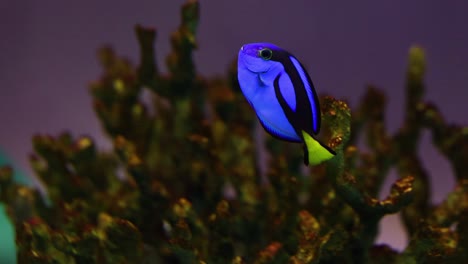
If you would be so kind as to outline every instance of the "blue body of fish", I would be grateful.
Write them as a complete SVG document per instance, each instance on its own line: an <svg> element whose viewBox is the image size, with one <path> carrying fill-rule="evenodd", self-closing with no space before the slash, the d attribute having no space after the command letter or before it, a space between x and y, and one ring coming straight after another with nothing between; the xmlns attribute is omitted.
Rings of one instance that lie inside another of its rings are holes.
<svg viewBox="0 0 468 264"><path fill-rule="evenodd" d="M277 138L288 141L305 143L305 155L304 160L306 164L312 163L317 164L332 157L335 153L331 149L312 138L319 133L321 119L319 101L310 77L298 59L288 52L270 43L253 43L242 46L238 56L238 80L242 91L247 100L254 109L261 123L267 132Z"/></svg>

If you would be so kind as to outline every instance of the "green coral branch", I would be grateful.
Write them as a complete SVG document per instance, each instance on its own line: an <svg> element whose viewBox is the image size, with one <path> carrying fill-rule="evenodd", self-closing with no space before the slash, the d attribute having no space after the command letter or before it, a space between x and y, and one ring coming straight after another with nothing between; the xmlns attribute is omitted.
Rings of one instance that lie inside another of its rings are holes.
<svg viewBox="0 0 468 264"><path fill-rule="evenodd" d="M468 180L464 180L458 183L458 184L452 192L448 194L447 199L434 208L429 217L429 222L435 226L445 227L449 227L455 223L457 223L457 220L462 217L462 214L468 210Z"/></svg>
<svg viewBox="0 0 468 264"><path fill-rule="evenodd" d="M468 148L466 147L468 143L468 127L449 124L446 122L439 111L436 106L431 103L421 103L418 107L418 112L421 117L422 124L431 131L433 143L439 150L442 153L448 158L454 170L455 176L457 181L468 179L468 175L466 171L466 165L468 161Z"/></svg>
<svg viewBox="0 0 468 264"><path fill-rule="evenodd" d="M407 77L406 102L406 115L402 127L395 135L391 136L386 133L384 114L386 102L384 94L375 88L371 86L366 93L358 110L352 116L356 116L353 122L353 134L350 141L356 143L357 137L364 129L367 134L367 143L373 155L361 154L361 160L365 162L353 173L364 182L364 189L374 196L378 194L390 168L396 165L401 178L414 179L412 186L412 194L405 198L406 202L400 208L391 210L388 212L396 212L402 209L404 222L410 235L417 227L419 219L424 218L428 215L430 186L428 176L417 156L417 149L422 127L421 119L418 113L424 91L423 78L425 67L424 52L418 46L410 49ZM408 203L411 195L412 202Z"/></svg>
<svg viewBox="0 0 468 264"><path fill-rule="evenodd" d="M142 86L146 86L152 88L156 87L158 85L156 83L159 76L159 72L157 67L155 54L154 47L156 36L156 30L149 28L145 28L140 25L135 26L135 30L139 45L140 49L140 64L138 68L138 75Z"/></svg>
<svg viewBox="0 0 468 264"><path fill-rule="evenodd" d="M174 32L171 36L171 40L172 50L166 59L166 62L170 73L171 83L170 98L177 98L184 97L188 95L196 95L197 91L197 85L195 85L196 72L192 54L195 48L197 47L195 35L199 19L199 5L198 1L189 1L182 6L181 13L182 21L177 31Z"/></svg>

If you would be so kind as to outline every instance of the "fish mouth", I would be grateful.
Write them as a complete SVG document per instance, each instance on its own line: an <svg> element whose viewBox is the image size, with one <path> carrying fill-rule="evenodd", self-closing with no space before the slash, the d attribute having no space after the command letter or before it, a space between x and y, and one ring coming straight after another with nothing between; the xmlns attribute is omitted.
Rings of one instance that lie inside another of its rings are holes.
<svg viewBox="0 0 468 264"><path fill-rule="evenodd" d="M254 57L255 58L259 58L258 55L258 50L253 48L250 48L248 44L241 46L239 53L240 52L246 56Z"/></svg>

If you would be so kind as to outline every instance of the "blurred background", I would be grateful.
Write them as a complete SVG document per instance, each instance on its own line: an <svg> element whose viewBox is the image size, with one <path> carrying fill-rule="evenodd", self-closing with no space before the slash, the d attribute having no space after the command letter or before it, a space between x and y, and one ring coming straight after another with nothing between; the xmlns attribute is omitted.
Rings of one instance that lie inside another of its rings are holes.
<svg viewBox="0 0 468 264"><path fill-rule="evenodd" d="M236 58L239 47L244 43L264 41L275 43L296 55L309 71L318 93L331 95L348 101L352 107L357 104L367 85L372 84L386 91L388 98L386 118L389 130L395 133L403 119L404 88L407 53L411 45L418 44L424 48L427 56L426 99L435 102L448 121L468 125L466 100L468 96L468 2L463 0L441 1L416 0L370 1L307 1L259 0L215 1L201 0L201 20L197 36L199 48L194 57L199 73L206 76L225 75L228 65ZM68 2L55 0L45 1L24 0L20 1L7 0L0 2L0 147L12 161L28 175L32 174L28 162L28 154L32 152L31 137L34 133L57 134L67 129L75 135L91 135L102 149L110 148L110 143L103 134L92 109L87 84L100 75L101 70L95 57L97 48L105 44L111 44L118 54L128 56L136 65L138 56L138 46L133 29L136 23L157 28L157 60L161 69L165 70L164 60L170 49L169 34L178 27L180 19L180 7L185 0L144 0L131 2L122 0L80 1ZM433 202L440 202L454 186L450 165L430 144L430 134L425 132L420 149L424 163L433 180ZM379 241L400 249L405 247L406 239L397 216L387 216L382 223ZM380 197L385 197L396 176L392 174Z"/></svg>

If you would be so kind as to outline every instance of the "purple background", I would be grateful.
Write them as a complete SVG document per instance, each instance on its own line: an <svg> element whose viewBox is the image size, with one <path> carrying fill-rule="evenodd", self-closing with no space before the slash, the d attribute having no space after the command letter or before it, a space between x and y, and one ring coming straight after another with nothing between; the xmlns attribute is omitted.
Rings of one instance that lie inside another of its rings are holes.
<svg viewBox="0 0 468 264"><path fill-rule="evenodd" d="M319 93L327 93L339 98L345 98L354 106L370 82L387 91L389 101L387 115L389 129L394 133L403 119L403 90L408 49L414 43L421 45L427 52L427 99L435 102L449 122L467 124L465 103L468 96L468 2L463 0L441 1L418 0L414 1L397 0L389 1L303 1L265 0L201 1L201 20L198 36L199 48L195 56L199 72L205 75L223 74L243 43L265 41L275 43L287 49L297 56L308 69ZM95 1L7 1L0 2L0 146L22 167L28 167L27 154L31 152L30 137L37 132L55 135L64 130L70 130L76 135L91 134L102 148L108 148L110 144L101 132L100 126L92 110L87 84L98 77L101 71L95 59L95 50L104 43L111 43L118 53L137 61L138 49L133 30L135 23L156 27L158 31L157 50L161 67L169 50L168 34L179 26L179 7L184 1ZM434 179L434 201L439 202L453 186L452 172L448 163L430 144L430 134L425 132L420 149L426 166ZM401 249L406 244L397 215L384 218L380 240ZM394 181L394 174L388 182ZM387 195L388 187L382 195Z"/></svg>

